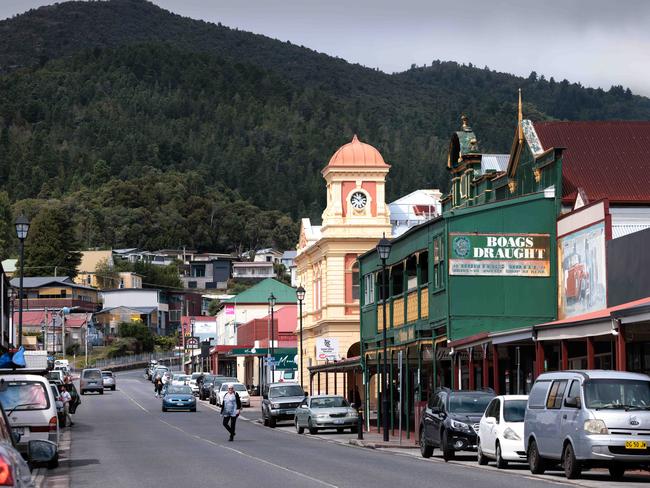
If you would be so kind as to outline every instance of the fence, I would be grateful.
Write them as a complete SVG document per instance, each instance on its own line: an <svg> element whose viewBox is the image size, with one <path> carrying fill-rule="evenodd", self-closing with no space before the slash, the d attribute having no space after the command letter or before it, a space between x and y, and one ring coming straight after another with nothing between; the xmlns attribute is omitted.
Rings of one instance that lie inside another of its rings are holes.
<svg viewBox="0 0 650 488"><path fill-rule="evenodd" d="M173 351L166 351L164 352L158 352L135 354L113 358L100 359L96 359L94 367L102 369L107 369L111 367L126 366L132 364L147 363L151 360L171 360L177 359L179 362L181 357L176 357Z"/></svg>

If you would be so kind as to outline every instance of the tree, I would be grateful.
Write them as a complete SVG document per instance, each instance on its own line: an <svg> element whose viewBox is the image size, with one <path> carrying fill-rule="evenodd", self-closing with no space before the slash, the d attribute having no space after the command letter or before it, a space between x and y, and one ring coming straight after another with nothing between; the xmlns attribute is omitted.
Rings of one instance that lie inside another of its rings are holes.
<svg viewBox="0 0 650 488"><path fill-rule="evenodd" d="M7 258L15 252L16 246L16 240L9 197L6 191L0 191L0 258L3 259Z"/></svg>
<svg viewBox="0 0 650 488"><path fill-rule="evenodd" d="M141 322L132 322L128 323L124 322L119 324L119 334L121 338L134 338L137 342L139 351L136 350L136 353L143 352L151 352L154 348L154 338L150 330L147 325Z"/></svg>
<svg viewBox="0 0 650 488"><path fill-rule="evenodd" d="M211 300L208 305L208 315L213 316L215 316L218 311L219 305L220 305L220 301L215 299Z"/></svg>
<svg viewBox="0 0 650 488"><path fill-rule="evenodd" d="M95 273L98 288L103 289L114 289L119 287L120 281L119 273L109 263L107 259L102 259L96 264Z"/></svg>
<svg viewBox="0 0 650 488"><path fill-rule="evenodd" d="M77 251L78 247L70 217L67 210L55 204L41 210L32 220L28 235L25 244L25 276L35 276L53 274L63 275L73 277L77 276L77 268L81 261L81 253Z"/></svg>

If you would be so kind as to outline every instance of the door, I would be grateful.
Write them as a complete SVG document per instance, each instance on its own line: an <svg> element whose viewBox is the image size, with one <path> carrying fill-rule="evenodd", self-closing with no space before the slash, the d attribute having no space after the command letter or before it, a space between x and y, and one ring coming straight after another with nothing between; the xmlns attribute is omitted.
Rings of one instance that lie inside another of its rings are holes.
<svg viewBox="0 0 650 488"><path fill-rule="evenodd" d="M422 421L423 425L423 435L427 442L431 444L433 437L433 411L437 403L439 394L435 394L430 397L425 409L423 413Z"/></svg>
<svg viewBox="0 0 650 488"><path fill-rule="evenodd" d="M433 445L440 446L441 442L440 433L445 419L447 415L447 399L448 395L444 392L440 392L437 397L437 401L433 408L431 427L432 429L430 438Z"/></svg>
<svg viewBox="0 0 650 488"><path fill-rule="evenodd" d="M496 434L497 425L500 421L501 403L500 399L495 398L489 405L486 411L484 420L480 422L479 434L481 445L481 450L485 453L493 456L495 454Z"/></svg>
<svg viewBox="0 0 650 488"><path fill-rule="evenodd" d="M297 409L295 410L295 414L297 422L299 426L306 426L306 414L310 409L306 408L309 404L308 399L304 399L301 403Z"/></svg>
<svg viewBox="0 0 650 488"><path fill-rule="evenodd" d="M540 453L545 456L555 459L561 459L563 440L561 433L562 427L562 408L564 396L568 380L554 380L550 388L547 399L545 412L542 415L543 421L538 433L542 435L542 441L539 447Z"/></svg>
<svg viewBox="0 0 650 488"><path fill-rule="evenodd" d="M567 392L563 401L561 411L561 433L562 443L566 438L570 438L575 442L577 439L576 435L577 433L578 427L583 428L583 425L578 426L579 422L581 409L577 406L566 406L566 398L576 398L580 399L580 381L576 379L571 381L570 385L567 389ZM581 405L580 401L577 405Z"/></svg>

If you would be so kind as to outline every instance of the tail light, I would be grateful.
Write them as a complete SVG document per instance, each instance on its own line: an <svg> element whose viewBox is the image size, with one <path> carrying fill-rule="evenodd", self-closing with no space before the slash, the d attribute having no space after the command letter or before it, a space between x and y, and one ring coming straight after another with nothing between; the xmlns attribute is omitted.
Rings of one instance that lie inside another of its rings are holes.
<svg viewBox="0 0 650 488"><path fill-rule="evenodd" d="M14 486L14 481L12 471L12 467L4 456L0 456L0 486Z"/></svg>
<svg viewBox="0 0 650 488"><path fill-rule="evenodd" d="M54 416L49 420L49 431L52 432L57 430L58 422L57 418L58 417Z"/></svg>

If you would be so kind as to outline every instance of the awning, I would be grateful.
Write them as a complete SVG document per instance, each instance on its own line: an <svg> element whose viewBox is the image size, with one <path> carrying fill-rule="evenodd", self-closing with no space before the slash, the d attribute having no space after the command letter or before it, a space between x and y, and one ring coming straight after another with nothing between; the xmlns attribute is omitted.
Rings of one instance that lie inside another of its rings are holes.
<svg viewBox="0 0 650 488"><path fill-rule="evenodd" d="M520 329L506 333L490 334L490 338L493 345L496 345L523 341L532 340L532 326L524 329Z"/></svg>
<svg viewBox="0 0 650 488"><path fill-rule="evenodd" d="M612 323L610 319L604 320L592 323L579 325L569 325L561 327L556 327L545 329L538 329L537 334L537 341L559 340L584 338L596 336L612 335Z"/></svg>
<svg viewBox="0 0 650 488"><path fill-rule="evenodd" d="M347 359L308 367L310 373L327 372L344 372L353 370L357 369L361 369L361 356L356 357L348 358Z"/></svg>

